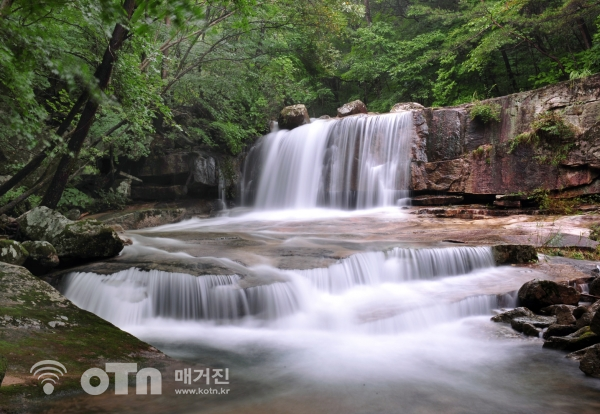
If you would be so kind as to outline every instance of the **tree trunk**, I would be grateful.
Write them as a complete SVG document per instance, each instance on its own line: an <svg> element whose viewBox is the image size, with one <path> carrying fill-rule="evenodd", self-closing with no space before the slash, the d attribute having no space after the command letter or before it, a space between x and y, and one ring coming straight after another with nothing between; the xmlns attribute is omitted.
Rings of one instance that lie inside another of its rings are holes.
<svg viewBox="0 0 600 414"><path fill-rule="evenodd" d="M368 24L370 25L372 24L372 20L370 4L370 0L364 0L365 12L365 18Z"/></svg>
<svg viewBox="0 0 600 414"><path fill-rule="evenodd" d="M577 18L576 22L584 40L585 45L587 50L591 49L592 45L592 38L590 34L586 24L583 18Z"/></svg>
<svg viewBox="0 0 600 414"><path fill-rule="evenodd" d="M13 0L2 0L0 4L0 16L6 16L9 12L13 2L15 1Z"/></svg>
<svg viewBox="0 0 600 414"><path fill-rule="evenodd" d="M504 62L509 79L510 79L513 90L512 92L516 92L519 90L518 89L515 77L513 72L512 71L508 57L505 51L503 49L501 52Z"/></svg>
<svg viewBox="0 0 600 414"><path fill-rule="evenodd" d="M54 143L49 148L42 151L36 156L24 167L10 179L2 185L0 187L0 196L4 195L11 189L17 185L31 173L37 169L47 157L47 152L53 149L57 145ZM56 132L57 135L62 137L66 132L77 114L89 96L88 92L84 92L75 104L67 116L63 121Z"/></svg>
<svg viewBox="0 0 600 414"><path fill-rule="evenodd" d="M89 99L83 111L77 126L68 145L68 152L61 159L56 172L48 188L42 201L41 205L54 209L57 205L67 184L70 173L74 163L78 156L92 124L99 107L99 103L97 99ZM104 91L107 87L110 81L114 64L116 60L116 54L122 45L125 38L128 32L127 29L120 24L116 24L115 28L108 46L104 54L103 59L95 73L100 90ZM130 19L135 8L135 0L126 0L123 6L128 17Z"/></svg>

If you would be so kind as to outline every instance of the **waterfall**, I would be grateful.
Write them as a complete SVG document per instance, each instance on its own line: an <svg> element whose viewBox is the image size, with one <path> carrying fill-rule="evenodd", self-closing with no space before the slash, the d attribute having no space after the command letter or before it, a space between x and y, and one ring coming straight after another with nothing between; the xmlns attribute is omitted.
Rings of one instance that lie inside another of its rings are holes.
<svg viewBox="0 0 600 414"><path fill-rule="evenodd" d="M214 320L219 321L238 320L248 315L273 319L297 311L298 301L293 290L285 283L240 289L237 283L240 279L238 275L196 277L191 275L153 270L146 272L132 268L109 275L78 272L67 275L63 283L63 293L77 305L102 317L118 325L140 324L152 318L166 318L178 320Z"/></svg>
<svg viewBox="0 0 600 414"><path fill-rule="evenodd" d="M409 193L411 146L413 127L413 117L411 111L373 116L353 116L341 119L327 120L315 120L310 124L291 130L275 130L262 138L251 151L244 169L241 190L243 203L253 203L257 209L275 209L279 208L298 209L313 208L317 206L364 209L403 203Z"/></svg>
<svg viewBox="0 0 600 414"><path fill-rule="evenodd" d="M353 326L371 332L395 332L417 324L422 325L488 313L499 303L495 295L471 297L458 290L451 295L452 300L431 301L431 284L443 283L444 278L462 276L494 266L491 249L484 247L456 247L419 249L397 248L384 252L369 252L355 254L327 268L304 270L283 270L269 267L272 277L271 283L253 286L244 281L244 276L235 275L219 276L197 276L153 270L146 272L133 268L110 275L77 272L67 275L62 285L62 292L77 305L121 326L141 325L158 318L182 321L210 321L222 324L256 323L290 327L307 323L321 327L326 323L328 329ZM248 268L238 265L236 270L251 274L259 268ZM389 303L382 299L391 293L395 299ZM290 323L289 318L301 318ZM363 286L372 290L362 292ZM263 275L267 271L262 264Z"/></svg>
<svg viewBox="0 0 600 414"><path fill-rule="evenodd" d="M313 285L319 289L332 293L338 293L357 285L372 285L384 283L401 283L406 281L415 280L431 279L437 277L453 276L467 274L475 270L494 266L494 260L490 247L454 247L452 248L433 248L419 249L395 248L387 253L381 252L374 252L362 253L351 256L327 268L320 268L296 271L310 280Z"/></svg>

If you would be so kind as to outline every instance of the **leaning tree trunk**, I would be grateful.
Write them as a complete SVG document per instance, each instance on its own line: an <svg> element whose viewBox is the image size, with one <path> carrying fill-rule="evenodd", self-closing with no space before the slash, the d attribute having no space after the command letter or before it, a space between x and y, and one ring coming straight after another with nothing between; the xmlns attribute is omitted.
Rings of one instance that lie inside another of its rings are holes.
<svg viewBox="0 0 600 414"><path fill-rule="evenodd" d="M52 150L57 145L54 142L50 147L43 150L37 155L33 159L6 182L0 186L0 196L5 194L22 181L31 173L37 169L47 157L47 152ZM59 127L56 134L61 137L65 134L75 117L83 105L88 100L89 94L85 91L80 97Z"/></svg>
<svg viewBox="0 0 600 414"><path fill-rule="evenodd" d="M99 107L99 101L92 97L87 103L82 113L73 135L68 144L68 151L61 159L56 172L48 188L40 205L55 209L61 197L68 182L70 172L78 156L92 124ZM104 54L102 62L95 72L95 76L98 80L98 86L103 92L107 87L111 78L113 67L116 60L116 54L122 45L125 38L128 32L127 29L120 24L116 24L115 28L108 46ZM135 0L126 0L123 6L129 19L131 17L135 8Z"/></svg>

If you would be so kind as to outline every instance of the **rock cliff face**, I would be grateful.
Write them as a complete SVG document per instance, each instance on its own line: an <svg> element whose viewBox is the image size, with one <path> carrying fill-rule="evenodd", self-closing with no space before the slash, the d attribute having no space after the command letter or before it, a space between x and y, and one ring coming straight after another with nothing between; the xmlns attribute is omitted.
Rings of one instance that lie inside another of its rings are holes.
<svg viewBox="0 0 600 414"><path fill-rule="evenodd" d="M405 108L413 111L415 130L414 134L411 169L411 189L420 192L442 192L479 195L493 195L532 191L540 188L556 192L558 197L572 197L600 192L600 74L585 79L566 82L539 89L484 101L479 104L496 106L500 111L500 120L484 122L477 118L471 119L472 104L449 108ZM532 132L532 125L541 114L562 120L573 133L553 136L553 143L540 129L537 139L525 140L518 144L513 140L520 134Z"/></svg>
<svg viewBox="0 0 600 414"><path fill-rule="evenodd" d="M182 149L165 151L134 162L125 160L119 164L125 176L132 176L136 179L121 177L121 181L126 181L128 195L134 200L159 201L171 201L182 198L216 199L221 198L224 192L231 193L230 188L235 189L239 174L241 157L233 157L222 154L215 154L200 150L189 150ZM236 194L227 194L227 198L231 198Z"/></svg>

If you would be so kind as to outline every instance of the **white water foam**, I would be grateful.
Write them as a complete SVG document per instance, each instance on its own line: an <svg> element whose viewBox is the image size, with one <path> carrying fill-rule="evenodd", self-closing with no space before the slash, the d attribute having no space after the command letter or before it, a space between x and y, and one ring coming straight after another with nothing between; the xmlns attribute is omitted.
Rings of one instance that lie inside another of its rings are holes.
<svg viewBox="0 0 600 414"><path fill-rule="evenodd" d="M254 204L256 209L304 209L322 206L337 208L352 208L363 209L404 204L409 191L411 140L413 129L413 117L411 111L374 116L354 116L337 120L319 121L291 130L277 130L263 137L249 155L244 172L241 191L243 204Z"/></svg>

